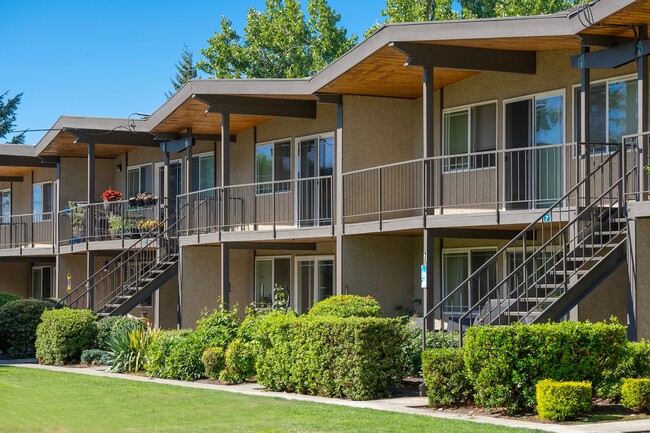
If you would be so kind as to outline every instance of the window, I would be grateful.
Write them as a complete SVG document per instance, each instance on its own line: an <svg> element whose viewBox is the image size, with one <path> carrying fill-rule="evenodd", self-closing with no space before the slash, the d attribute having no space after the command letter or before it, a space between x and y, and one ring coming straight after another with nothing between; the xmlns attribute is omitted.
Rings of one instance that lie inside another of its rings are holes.
<svg viewBox="0 0 650 433"><path fill-rule="evenodd" d="M54 282L54 268L51 266L32 266L32 279L31 296L36 299L44 299L51 298L53 294Z"/></svg>
<svg viewBox="0 0 650 433"><path fill-rule="evenodd" d="M637 132L638 126L638 83L636 79L622 79L618 78L591 84L590 107L590 143L621 143L623 136ZM580 142L581 132L581 97L580 86L574 88L575 117L574 122L574 138L576 142ZM612 149L605 146L593 148L591 152L598 153Z"/></svg>
<svg viewBox="0 0 650 433"><path fill-rule="evenodd" d="M273 304L274 296L276 300L282 295L287 302L289 301L290 275L290 257L267 257L263 258L256 258L255 265L255 301L258 306L269 306Z"/></svg>
<svg viewBox="0 0 650 433"><path fill-rule="evenodd" d="M467 250L457 250L443 251L443 282L442 293L444 298L453 291L474 272L487 262L495 253L497 249L469 249ZM496 263L492 263L467 285L448 300L445 306L445 311L453 313L463 313L468 311L470 307L484 297L496 284Z"/></svg>
<svg viewBox="0 0 650 433"><path fill-rule="evenodd" d="M151 163L144 165L128 168L127 179L127 192L129 198L137 196L140 193L146 193L144 192L153 193L153 171Z"/></svg>
<svg viewBox="0 0 650 433"><path fill-rule="evenodd" d="M0 190L1 207L0 212L1 220L2 224L10 224L11 206L11 189Z"/></svg>
<svg viewBox="0 0 650 433"><path fill-rule="evenodd" d="M496 102L487 104L477 105L466 108L445 112L443 121L444 125L443 152L445 159L445 171L485 168L495 167L495 154L491 153L483 155L465 155L471 153L489 152L496 150L497 131L496 124Z"/></svg>
<svg viewBox="0 0 650 433"><path fill-rule="evenodd" d="M257 194L267 194L273 192L271 182L281 182L275 183L275 192L285 192L290 190L290 182L282 182L291 179L291 140L277 142L257 144L255 154L255 182L263 184L257 186Z"/></svg>
<svg viewBox="0 0 650 433"><path fill-rule="evenodd" d="M192 157L192 191L198 191L213 188L215 187L215 171L214 154L210 153L199 155Z"/></svg>
<svg viewBox="0 0 650 433"><path fill-rule="evenodd" d="M36 221L50 220L52 216L51 214L52 210L52 182L45 182L43 183L37 183L33 184L33 206L32 210L33 214L33 220Z"/></svg>
<svg viewBox="0 0 650 433"><path fill-rule="evenodd" d="M296 257L296 301L293 306L298 312L303 314L308 312L314 304L334 294L334 258L331 256L318 256L316 257Z"/></svg>

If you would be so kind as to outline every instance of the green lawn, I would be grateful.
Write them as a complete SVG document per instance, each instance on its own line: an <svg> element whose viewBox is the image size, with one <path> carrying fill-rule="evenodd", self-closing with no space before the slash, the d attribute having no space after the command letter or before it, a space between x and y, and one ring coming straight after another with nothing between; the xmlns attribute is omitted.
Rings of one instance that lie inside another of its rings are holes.
<svg viewBox="0 0 650 433"><path fill-rule="evenodd" d="M452 421L409 415L312 403L288 401L276 398L247 396L223 392L174 386L11 367L0 367L0 432L277 432L398 432L402 433L447 432L461 433L530 432L522 429L509 429L460 421Z"/></svg>

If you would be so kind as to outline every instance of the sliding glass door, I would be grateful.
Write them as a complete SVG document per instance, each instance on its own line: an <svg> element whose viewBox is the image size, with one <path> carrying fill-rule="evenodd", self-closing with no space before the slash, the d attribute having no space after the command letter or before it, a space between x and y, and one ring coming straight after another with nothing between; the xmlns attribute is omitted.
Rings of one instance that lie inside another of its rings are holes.
<svg viewBox="0 0 650 433"><path fill-rule="evenodd" d="M330 225L332 220L332 178L334 171L334 139L333 135L304 138L298 141L297 152L298 152L296 165L298 182L296 210L297 214L296 218L300 227L309 226ZM326 178L323 176L331 176Z"/></svg>
<svg viewBox="0 0 650 433"><path fill-rule="evenodd" d="M317 302L333 295L334 283L334 258L329 257L296 257L297 304L293 306L301 313L307 313L312 306Z"/></svg>

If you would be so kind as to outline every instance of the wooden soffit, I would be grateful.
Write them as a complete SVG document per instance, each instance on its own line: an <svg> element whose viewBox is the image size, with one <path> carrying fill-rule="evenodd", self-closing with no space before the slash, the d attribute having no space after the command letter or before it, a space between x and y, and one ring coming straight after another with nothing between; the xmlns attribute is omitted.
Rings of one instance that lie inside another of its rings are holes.
<svg viewBox="0 0 650 433"><path fill-rule="evenodd" d="M88 149L86 143L75 143L77 138L69 132L61 131L56 136L39 155L44 157L51 156L69 157L86 158ZM137 147L118 145L96 144L95 148L96 158L111 159L116 158L125 153L133 150Z"/></svg>
<svg viewBox="0 0 650 433"><path fill-rule="evenodd" d="M0 166L0 178L8 178L19 177L21 178L33 172L37 168L33 167L22 167L4 166Z"/></svg>

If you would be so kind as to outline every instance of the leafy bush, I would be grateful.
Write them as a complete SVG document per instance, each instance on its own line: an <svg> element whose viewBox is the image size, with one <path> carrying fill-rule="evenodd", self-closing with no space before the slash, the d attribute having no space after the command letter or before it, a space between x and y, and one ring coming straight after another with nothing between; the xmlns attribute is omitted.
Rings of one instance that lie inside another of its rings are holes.
<svg viewBox="0 0 650 433"><path fill-rule="evenodd" d="M0 307L1 307L7 303L21 299L21 297L17 295L8 293L0 292Z"/></svg>
<svg viewBox="0 0 650 433"><path fill-rule="evenodd" d="M107 351L102 350L98 349L87 349L82 352L80 359L83 364L90 365L109 365L110 359Z"/></svg>
<svg viewBox="0 0 650 433"><path fill-rule="evenodd" d="M93 347L97 335L96 318L90 310L74 310L67 308L56 310L47 310L43 312L41 322L37 327L36 354L40 363L60 365L78 362L82 351Z"/></svg>
<svg viewBox="0 0 650 433"><path fill-rule="evenodd" d="M8 302L0 307L0 348L12 358L20 358L29 356L34 354L35 350L36 331L43 311L51 308L51 302L34 299L19 299Z"/></svg>
<svg viewBox="0 0 650 433"><path fill-rule="evenodd" d="M597 390L598 396L618 401L621 397L622 378L633 378L650 377L650 341L643 340L639 342L628 342L625 349L622 361L613 369L606 370L603 374L604 378L603 383Z"/></svg>
<svg viewBox="0 0 650 433"><path fill-rule="evenodd" d="M408 376L419 376L422 371L422 331L417 324L409 320L404 325L405 338L401 349L405 374ZM427 334L426 349L448 348L455 347L458 336L456 332L436 332Z"/></svg>
<svg viewBox="0 0 650 433"><path fill-rule="evenodd" d="M623 381L621 392L622 395L621 402L623 406L636 412L648 411L650 408L650 379L643 378L641 379L627 379Z"/></svg>
<svg viewBox="0 0 650 433"><path fill-rule="evenodd" d="M558 421L563 421L567 419L573 418L578 415L590 411L592 407L592 387L590 382L558 382L548 379L538 382L536 387L537 407L538 414L542 418Z"/></svg>
<svg viewBox="0 0 650 433"><path fill-rule="evenodd" d="M263 320L259 329L262 336L256 367L258 381L271 390L295 392L332 397L346 397L356 400L365 400L389 395L391 388L400 384L403 374L401 347L404 337L403 326L398 319L318 317L308 315L297 317L286 315L275 315Z"/></svg>
<svg viewBox="0 0 650 433"><path fill-rule="evenodd" d="M423 375L427 388L427 392L429 404L436 407L447 406L459 406L471 402L473 390L469 379L466 372L463 356L464 349L458 348L440 348L427 350L422 353L422 365Z"/></svg>
<svg viewBox="0 0 650 433"><path fill-rule="evenodd" d="M203 353L201 359L204 366L205 374L208 378L213 379L218 379L220 374L225 367L226 363L226 357L224 349L221 347L208 347Z"/></svg>
<svg viewBox="0 0 650 433"><path fill-rule="evenodd" d="M623 357L627 343L625 327L614 321L597 323L564 322L533 325L516 324L511 326L488 327L484 326L470 328L465 339L465 361L475 392L475 400L478 405L488 407L504 407L512 412L534 407L535 402L535 383L541 379L591 381L595 389L603 383L603 372L616 367Z"/></svg>
<svg viewBox="0 0 650 433"><path fill-rule="evenodd" d="M348 317L381 317L381 308L379 304L373 297L369 296L364 297L356 295L341 295L327 298L315 304L310 310L308 314L314 316L333 316L345 318Z"/></svg>
<svg viewBox="0 0 650 433"><path fill-rule="evenodd" d="M197 321L196 332L201 334L207 343L209 341L211 346L219 346L225 348L232 341L236 338L239 325L237 314L237 310L229 311L221 309L213 311L209 316L205 310L202 314L202 318Z"/></svg>
<svg viewBox="0 0 650 433"><path fill-rule="evenodd" d="M161 377L190 381L200 379L204 374L204 368L201 357L206 347L213 346L212 342L206 342L202 333L196 331L189 333L178 340L171 348L166 357L164 362L166 375Z"/></svg>
<svg viewBox="0 0 650 433"><path fill-rule="evenodd" d="M256 375L255 365L256 361L256 352L253 344L236 339L228 345L225 355L225 367L221 372L219 377L221 381L232 383L240 383Z"/></svg>
<svg viewBox="0 0 650 433"><path fill-rule="evenodd" d="M150 344L156 340L157 336L157 332L146 329L135 329L130 331L124 329L112 335L108 341L108 345L109 349L108 354L109 365L111 365L110 371L115 372L135 372L143 370L146 363L146 351Z"/></svg>
<svg viewBox="0 0 650 433"><path fill-rule="evenodd" d="M186 337L193 331L185 330L160 331L155 341L152 342L147 349L145 370L149 376L156 377L169 378L173 377L172 371L168 371L168 366L166 363L167 355Z"/></svg>
<svg viewBox="0 0 650 433"><path fill-rule="evenodd" d="M127 316L110 316L102 319L97 322L98 332L97 341L97 345L101 350L109 350L109 341L115 334L126 333L136 330L141 330L143 331L147 329L147 325L145 321L138 318Z"/></svg>

